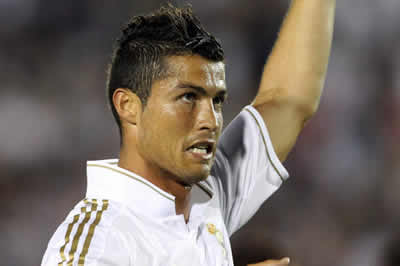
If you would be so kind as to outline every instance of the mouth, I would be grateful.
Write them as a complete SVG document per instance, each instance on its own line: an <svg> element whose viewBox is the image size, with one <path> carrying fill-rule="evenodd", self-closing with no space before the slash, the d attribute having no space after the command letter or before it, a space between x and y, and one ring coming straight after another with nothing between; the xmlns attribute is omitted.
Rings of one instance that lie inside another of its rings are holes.
<svg viewBox="0 0 400 266"><path fill-rule="evenodd" d="M209 160L213 157L213 153L215 144L215 141L211 140L206 140L202 141L198 141L192 145L187 149L187 153L188 152L195 158L203 160Z"/></svg>

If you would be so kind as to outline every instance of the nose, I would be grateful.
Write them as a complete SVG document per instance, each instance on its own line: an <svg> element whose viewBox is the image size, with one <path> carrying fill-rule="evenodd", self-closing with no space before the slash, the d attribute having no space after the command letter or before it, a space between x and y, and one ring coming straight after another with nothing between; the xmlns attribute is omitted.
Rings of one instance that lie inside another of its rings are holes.
<svg viewBox="0 0 400 266"><path fill-rule="evenodd" d="M203 100L199 106L199 108L197 118L197 128L201 130L205 130L209 131L216 132L220 125L220 121L219 117L220 115L215 109L212 99L210 100L206 99L208 100Z"/></svg>

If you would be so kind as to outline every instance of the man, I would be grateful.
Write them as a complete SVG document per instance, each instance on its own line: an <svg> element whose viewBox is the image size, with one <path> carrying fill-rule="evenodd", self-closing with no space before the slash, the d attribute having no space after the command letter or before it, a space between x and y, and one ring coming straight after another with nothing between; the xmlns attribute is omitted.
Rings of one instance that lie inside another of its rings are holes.
<svg viewBox="0 0 400 266"><path fill-rule="evenodd" d="M124 29L115 49L108 80L109 102L121 132L121 147L119 160L88 161L88 185L86 198L77 204L57 230L50 241L41 265L233 265L229 237L250 219L264 201L289 177L282 165L305 123L317 109L324 81L332 37L335 0L293 0L277 42L264 71L258 93L252 105L246 107L225 130L218 142L222 127L222 106L226 96L224 53L218 41L205 30L189 8L178 9L170 5L148 15L133 18ZM281 260L269 260L256 265L289 265L288 257Z"/></svg>

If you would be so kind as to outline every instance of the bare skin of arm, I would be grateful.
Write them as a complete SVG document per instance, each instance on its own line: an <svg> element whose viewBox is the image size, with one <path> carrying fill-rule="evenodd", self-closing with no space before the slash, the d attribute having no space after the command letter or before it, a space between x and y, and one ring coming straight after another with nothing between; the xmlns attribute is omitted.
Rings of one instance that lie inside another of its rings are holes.
<svg viewBox="0 0 400 266"><path fill-rule="evenodd" d="M287 158L305 124L317 110L324 85L328 62L330 53L333 34L336 0L292 0L289 11L284 21L278 38L265 66L258 93L252 104L259 111L267 126L275 151L282 162ZM254 264L250 264L247 266L272 266L289 265L289 258L284 258L280 260L269 260Z"/></svg>
<svg viewBox="0 0 400 266"><path fill-rule="evenodd" d="M306 123L317 110L324 84L331 47L334 23L336 0L292 0L289 10L281 28L279 36L266 64L262 77L258 93L252 104L260 113L266 123L275 150L280 160L284 161L293 147L300 132Z"/></svg>
<svg viewBox="0 0 400 266"><path fill-rule="evenodd" d="M259 263L253 264L248 264L248 266L285 266L289 265L290 261L290 259L286 257L279 260L267 260Z"/></svg>

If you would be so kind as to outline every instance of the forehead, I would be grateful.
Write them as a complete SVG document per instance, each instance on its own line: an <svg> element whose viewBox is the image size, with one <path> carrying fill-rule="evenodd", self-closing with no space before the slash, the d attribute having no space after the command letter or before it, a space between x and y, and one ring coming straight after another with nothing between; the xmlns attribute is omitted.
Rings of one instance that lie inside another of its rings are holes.
<svg viewBox="0 0 400 266"><path fill-rule="evenodd" d="M189 55L187 56L171 56L166 58L165 60L168 73L168 77L175 79L179 82L190 82L203 87L207 89L226 89L225 74L225 64L222 62L217 62L211 61L202 57L198 55Z"/></svg>

